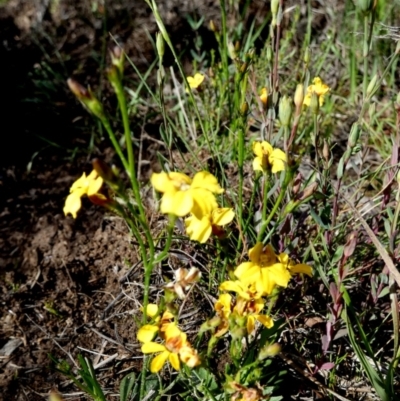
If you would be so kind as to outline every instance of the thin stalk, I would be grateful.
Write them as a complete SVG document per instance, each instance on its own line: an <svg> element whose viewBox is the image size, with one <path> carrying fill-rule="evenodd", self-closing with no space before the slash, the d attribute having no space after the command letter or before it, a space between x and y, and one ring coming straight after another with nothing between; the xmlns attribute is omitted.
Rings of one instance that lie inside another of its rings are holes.
<svg viewBox="0 0 400 401"><path fill-rule="evenodd" d="M119 143L106 116L104 116L100 118L101 122L106 130L113 145L113 146L117 153L124 167L128 172L129 168L129 165L123 153Z"/></svg>
<svg viewBox="0 0 400 401"><path fill-rule="evenodd" d="M364 30L363 51L363 60L364 64L363 79L363 98L365 99L367 95L368 79L368 72L367 74L368 66L368 55L369 51L368 36L368 23L369 17L368 15L364 15Z"/></svg>
<svg viewBox="0 0 400 401"><path fill-rule="evenodd" d="M315 112L313 116L314 128L314 138L315 158L315 165L318 170L319 162L319 153L318 155L319 149L319 141L318 143L319 137L319 127L318 114L316 113Z"/></svg>
<svg viewBox="0 0 400 401"><path fill-rule="evenodd" d="M266 220L267 202L268 201L267 197L269 189L269 185L270 181L269 179L270 177L265 174L263 177L264 184L263 187L263 194L262 221L264 221Z"/></svg>
<svg viewBox="0 0 400 401"><path fill-rule="evenodd" d="M225 79L225 87L227 87L229 80L228 52L227 33L226 5L225 0L220 0L221 18L222 39L220 44L221 50L221 57ZM229 89L226 93L227 95L227 99L229 110L229 114L232 118L232 112L231 95Z"/></svg>
<svg viewBox="0 0 400 401"><path fill-rule="evenodd" d="M285 180L277 199L270 213L266 219L262 222L259 233L257 237L257 242L262 242L262 239L267 227L276 213L281 203L284 198L289 181L288 177L291 175L286 172L285 175Z"/></svg>

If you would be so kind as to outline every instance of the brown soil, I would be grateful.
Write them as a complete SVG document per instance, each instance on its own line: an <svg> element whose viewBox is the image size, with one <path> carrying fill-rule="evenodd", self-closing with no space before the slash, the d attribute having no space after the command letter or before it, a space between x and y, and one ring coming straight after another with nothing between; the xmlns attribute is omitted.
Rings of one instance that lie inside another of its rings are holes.
<svg viewBox="0 0 400 401"><path fill-rule="evenodd" d="M124 222L87 203L76 220L63 215L62 206L71 184L83 171L90 172L90 159L95 155L106 158L109 153L102 144L87 154L92 132L93 121L67 91L65 81L71 75L96 87L103 82L101 58L105 56L110 32L123 42L127 53L143 72L155 57L147 32L154 36L156 26L148 8L143 1L102 2L98 1L60 2L12 0L0 8L1 34L0 57L2 61L0 71L4 82L1 104L3 125L9 144L3 143L0 152L0 320L0 400L47 400L49 390L55 386L63 393L75 394L69 400L85 399L70 382L55 372L49 354L74 366L78 352L91 358L95 365L105 362L97 371L110 394L117 394L119 381L129 372L140 369L140 355L135 344L135 314L139 309L141 273L140 269L134 268L137 258L128 230ZM167 1L159 6L173 36L180 36L181 47L193 39L187 34L185 13L198 16L207 7L208 17L216 19L218 2L187 2Z"/></svg>

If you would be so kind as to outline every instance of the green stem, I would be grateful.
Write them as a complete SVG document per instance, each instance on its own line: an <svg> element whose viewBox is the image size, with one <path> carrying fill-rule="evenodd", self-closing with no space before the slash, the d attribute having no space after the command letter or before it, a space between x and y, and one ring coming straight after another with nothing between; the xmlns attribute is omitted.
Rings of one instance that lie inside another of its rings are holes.
<svg viewBox="0 0 400 401"><path fill-rule="evenodd" d="M285 174L285 180L277 199L268 217L262 222L259 233L257 237L257 242L262 242L262 239L267 227L276 213L281 203L284 198L288 184L289 184L289 179L290 173L289 175L287 171Z"/></svg>
<svg viewBox="0 0 400 401"><path fill-rule="evenodd" d="M263 177L264 182L263 191L263 198L262 217L262 221L265 221L266 219L267 204L268 200L267 197L269 189L269 184L270 182L269 177L270 179L269 175L265 174Z"/></svg>
<svg viewBox="0 0 400 401"><path fill-rule="evenodd" d="M228 63L229 65L228 52L227 32L226 11L226 5L225 0L220 0L221 16L221 24L222 34L220 46L221 50L221 57L225 79L225 87L227 87L229 82L229 68ZM227 96L227 102L229 109L229 114L232 118L232 112L231 95L229 90L226 92Z"/></svg>
<svg viewBox="0 0 400 401"><path fill-rule="evenodd" d="M319 162L319 153L318 155L319 149L319 129L318 114L316 113L315 112L313 116L314 126L314 138L315 158L315 165L318 170Z"/></svg>
<svg viewBox="0 0 400 401"><path fill-rule="evenodd" d="M161 262L168 254L172 240L172 236L175 223L176 217L172 215L170 215L170 219L169 224L167 230L167 238L163 251L159 254L157 256L154 261L154 265Z"/></svg>
<svg viewBox="0 0 400 401"><path fill-rule="evenodd" d="M109 136L114 148L116 151L123 165L126 170L129 170L129 165L123 153L120 145L116 138L116 137L108 120L106 116L104 116L100 118L100 119Z"/></svg>
<svg viewBox="0 0 400 401"><path fill-rule="evenodd" d="M363 79L363 99L367 98L366 97L367 90L368 84L368 55L369 51L368 36L368 22L369 18L368 15L364 15L364 31L363 52L363 60L364 64Z"/></svg>

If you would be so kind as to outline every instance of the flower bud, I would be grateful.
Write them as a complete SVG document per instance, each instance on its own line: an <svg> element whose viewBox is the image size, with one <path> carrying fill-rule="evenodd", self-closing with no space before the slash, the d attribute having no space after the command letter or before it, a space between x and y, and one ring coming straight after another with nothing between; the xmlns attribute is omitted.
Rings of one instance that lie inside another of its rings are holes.
<svg viewBox="0 0 400 401"><path fill-rule="evenodd" d="M270 6L271 6L271 10L272 18L271 26L274 27L277 25L277 15L279 7L279 0L272 0Z"/></svg>
<svg viewBox="0 0 400 401"><path fill-rule="evenodd" d="M162 62L165 51L165 46L164 39L161 33L159 32L157 32L156 37L156 46L158 55L161 62Z"/></svg>
<svg viewBox="0 0 400 401"><path fill-rule="evenodd" d="M266 108L268 101L268 91L266 87L263 87L260 92L260 97L259 95L260 100L265 108Z"/></svg>
<svg viewBox="0 0 400 401"><path fill-rule="evenodd" d="M248 104L245 100L245 102L243 102L240 108L240 112L241 116L245 117L246 116L247 116L249 108Z"/></svg>
<svg viewBox="0 0 400 401"><path fill-rule="evenodd" d="M366 14L368 14L375 8L376 4L376 0L357 0L356 3L356 5L360 11Z"/></svg>
<svg viewBox="0 0 400 401"><path fill-rule="evenodd" d="M297 195L300 190L301 185L303 180L303 177L301 173L298 173L293 182L292 192L294 196Z"/></svg>
<svg viewBox="0 0 400 401"><path fill-rule="evenodd" d="M310 63L311 57L311 51L310 47L307 47L305 51L304 57L303 60L306 65L308 65Z"/></svg>
<svg viewBox="0 0 400 401"><path fill-rule="evenodd" d="M302 191L299 195L299 200L302 201L306 200L308 198L315 193L318 187L318 182L313 182Z"/></svg>
<svg viewBox="0 0 400 401"><path fill-rule="evenodd" d="M328 162L330 158L330 153L329 146L326 140L324 140L324 143L322 153L324 158L326 162Z"/></svg>
<svg viewBox="0 0 400 401"><path fill-rule="evenodd" d="M304 95L304 88L303 84L298 84L296 88L295 94L294 97L294 101L296 108L296 110L301 109L302 105L303 105Z"/></svg>
<svg viewBox="0 0 400 401"><path fill-rule="evenodd" d="M279 0L271 0L270 6L271 8L271 13L273 14L277 14L279 5Z"/></svg>
<svg viewBox="0 0 400 401"><path fill-rule="evenodd" d="M113 170L109 167L107 163L106 163L102 160L98 158L94 158L96 159L93 159L92 164L93 168L102 179L106 182L112 182L115 177L114 174Z"/></svg>
<svg viewBox="0 0 400 401"><path fill-rule="evenodd" d="M237 54L233 42L229 41L228 44L228 51L229 57L233 60L235 60L237 56Z"/></svg>
<svg viewBox="0 0 400 401"><path fill-rule="evenodd" d="M281 347L280 344L276 343L272 343L274 344L268 344L263 347L260 351L258 357L259 360L264 360L264 359L276 356L281 351Z"/></svg>
<svg viewBox="0 0 400 401"><path fill-rule="evenodd" d="M367 98L372 98L372 97L376 92L379 88L379 87L377 84L378 78L378 74L375 74L371 80L367 88L366 95Z"/></svg>
<svg viewBox="0 0 400 401"><path fill-rule="evenodd" d="M87 89L78 83L78 82L71 78L70 77L67 81L68 86L72 92L77 98L90 112L100 119L104 117L104 111L103 107L101 103L93 94L90 89Z"/></svg>
<svg viewBox="0 0 400 401"><path fill-rule="evenodd" d="M314 91L311 95L310 105L309 106L311 110L314 114L318 114L319 112L319 98L318 96Z"/></svg>
<svg viewBox="0 0 400 401"><path fill-rule="evenodd" d="M210 20L209 25L209 29L213 32L217 33L218 31L217 27L216 26L214 21L212 20Z"/></svg>
<svg viewBox="0 0 400 401"><path fill-rule="evenodd" d="M361 130L361 129L359 125L360 124L354 123L351 129L350 135L349 138L348 145L350 148L354 148L358 142L360 136Z"/></svg>
<svg viewBox="0 0 400 401"><path fill-rule="evenodd" d="M124 66L125 51L119 46L114 46L110 51L112 65L114 65L118 70L122 77Z"/></svg>
<svg viewBox="0 0 400 401"><path fill-rule="evenodd" d="M368 113L370 121L370 126L371 124L372 126L375 115L376 109L376 104L374 103L369 104Z"/></svg>
<svg viewBox="0 0 400 401"><path fill-rule="evenodd" d="M282 126L287 127L289 126L292 113L292 103L291 99L287 96L286 95L281 98L281 99L279 103L279 118L282 125Z"/></svg>

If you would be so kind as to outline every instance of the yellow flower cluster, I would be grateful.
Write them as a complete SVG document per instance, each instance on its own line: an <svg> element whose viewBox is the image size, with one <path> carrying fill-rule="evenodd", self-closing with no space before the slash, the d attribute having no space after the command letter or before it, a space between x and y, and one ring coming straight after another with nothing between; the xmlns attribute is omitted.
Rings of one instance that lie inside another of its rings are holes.
<svg viewBox="0 0 400 401"><path fill-rule="evenodd" d="M163 194L161 201L160 209L162 213L174 215L180 217L188 216L185 221L186 229L190 239L205 243L213 232L217 235L220 231L222 226L229 224L234 219L234 211L230 208L219 208L217 202L215 195L225 192L220 186L216 178L210 172L202 171L195 174L193 179L183 173L173 172L168 173L164 172L158 173L152 173L151 182L155 189Z"/></svg>
<svg viewBox="0 0 400 401"><path fill-rule="evenodd" d="M215 305L216 317L210 327L210 322L206 323L204 329L215 328L214 337L220 337L229 331L234 336L243 336L254 331L256 321L268 328L273 327L273 321L271 317L260 313L265 306L264 296L269 296L277 286L286 288L293 274L301 273L312 276L312 268L305 264L295 264L286 253L275 254L271 245L264 246L259 242L249 252L250 261L240 264L234 271L237 280L223 282L218 289L222 291L237 293L235 301L229 293L221 293Z"/></svg>
<svg viewBox="0 0 400 401"><path fill-rule="evenodd" d="M196 350L190 344L185 333L181 331L174 320L173 316L169 311L164 312L162 316L157 316L158 312L158 307L154 303L147 306L147 316L155 318L155 324L148 324L141 327L137 334L137 338L142 344L141 350L145 354L159 353L152 360L149 370L153 373L159 372L168 360L174 369L180 371L181 361L191 368L195 367L200 364L200 359ZM153 341L157 333L162 343Z"/></svg>

